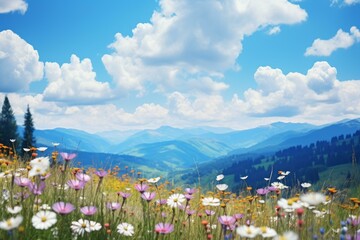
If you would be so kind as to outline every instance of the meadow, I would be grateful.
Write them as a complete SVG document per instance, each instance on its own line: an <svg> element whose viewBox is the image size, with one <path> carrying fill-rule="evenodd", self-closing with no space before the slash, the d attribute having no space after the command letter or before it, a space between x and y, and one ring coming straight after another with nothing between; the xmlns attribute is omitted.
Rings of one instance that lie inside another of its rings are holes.
<svg viewBox="0 0 360 240"><path fill-rule="evenodd" d="M316 189L311 183L303 182L296 187L286 186L286 178L292 174L284 169L274 169L270 179L264 179L264 188L254 189L246 183L247 176L242 176L243 188L237 192L230 192L231 187L224 183L226 176L219 174L214 181L214 188L210 191L202 189L199 185L188 186L176 185L159 176L144 177L142 173L125 166L113 166L110 170L76 167L76 153L57 152L56 147L52 153L46 155L46 148L37 148L26 149L28 158L20 159L12 148L0 144L0 186L2 193L0 197L0 239L156 239L290 239L360 239L359 190L358 184L351 189L337 189L336 186Z"/></svg>

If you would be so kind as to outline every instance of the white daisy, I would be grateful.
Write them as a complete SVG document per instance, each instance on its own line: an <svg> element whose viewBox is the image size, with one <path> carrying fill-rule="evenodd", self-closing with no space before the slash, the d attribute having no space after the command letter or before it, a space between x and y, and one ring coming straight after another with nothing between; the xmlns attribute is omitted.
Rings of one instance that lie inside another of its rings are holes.
<svg viewBox="0 0 360 240"><path fill-rule="evenodd" d="M7 230L11 230L15 228L19 227L19 226L22 222L23 221L23 217L21 215L17 215L19 216L8 218L10 219L5 220L0 222L0 229Z"/></svg>
<svg viewBox="0 0 360 240"><path fill-rule="evenodd" d="M285 175L282 175L276 178L279 180L281 180L285 178Z"/></svg>
<svg viewBox="0 0 360 240"><path fill-rule="evenodd" d="M305 183L301 183L301 185L303 188L307 188L311 187L311 184L309 183L303 182Z"/></svg>
<svg viewBox="0 0 360 240"><path fill-rule="evenodd" d="M125 223L120 223L117 227L117 232L122 235L127 236L133 236L134 232L134 228L133 225L132 225L128 223L124 222Z"/></svg>
<svg viewBox="0 0 360 240"><path fill-rule="evenodd" d="M147 180L147 182L152 183L157 183L160 179L160 177L155 177L157 178L151 178Z"/></svg>
<svg viewBox="0 0 360 240"><path fill-rule="evenodd" d="M221 181L224 177L224 175L222 174L218 175L217 174L216 181Z"/></svg>
<svg viewBox="0 0 360 240"><path fill-rule="evenodd" d="M304 194L300 196L300 200L304 202L309 204L310 205L315 206L325 202L326 200L326 196L324 194L316 192L310 192L305 194Z"/></svg>
<svg viewBox="0 0 360 240"><path fill-rule="evenodd" d="M47 150L47 147L38 147L37 150L41 152L43 152Z"/></svg>
<svg viewBox="0 0 360 240"><path fill-rule="evenodd" d="M38 229L45 230L49 228L54 225L57 221L56 215L54 212L50 211L40 211L37 213L32 218L32 224L34 228Z"/></svg>
<svg viewBox="0 0 360 240"><path fill-rule="evenodd" d="M205 206L219 206L220 204L220 200L217 198L212 197L208 197L203 199L202 200L202 204Z"/></svg>
<svg viewBox="0 0 360 240"><path fill-rule="evenodd" d="M7 207L7 211L12 214L16 214L20 212L22 210L22 206L14 206L13 208L9 207Z"/></svg>
<svg viewBox="0 0 360 240"><path fill-rule="evenodd" d="M175 208L181 206L181 205L186 199L184 195L182 194L172 194L167 200L167 206L168 204L171 208Z"/></svg>
<svg viewBox="0 0 360 240"><path fill-rule="evenodd" d="M274 229L264 226L266 227L260 227L260 233L263 238L271 238L276 236L277 234L277 233Z"/></svg>
<svg viewBox="0 0 360 240"><path fill-rule="evenodd" d="M283 190L281 189L286 189L289 187L285 185L282 183L278 182L274 182L270 184L272 185L270 186L272 186L278 189Z"/></svg>
<svg viewBox="0 0 360 240"><path fill-rule="evenodd" d="M72 221L72 225L70 227L72 230L74 234L83 236L85 232L90 232L89 223L89 221L88 220L80 219L77 221Z"/></svg>
<svg viewBox="0 0 360 240"><path fill-rule="evenodd" d="M228 187L228 185L226 184L217 184L216 186L218 190L223 191L225 191Z"/></svg>
<svg viewBox="0 0 360 240"><path fill-rule="evenodd" d="M286 171L286 172L281 171L280 174L284 176L286 176L290 174L290 171Z"/></svg>
<svg viewBox="0 0 360 240"><path fill-rule="evenodd" d="M289 231L287 233L286 231L283 235L277 236L273 239L275 240L297 240L299 239L298 235L295 232Z"/></svg>
<svg viewBox="0 0 360 240"><path fill-rule="evenodd" d="M100 230L102 228L101 224L94 221L89 221L89 226L88 224L89 232L96 231Z"/></svg>
<svg viewBox="0 0 360 240"><path fill-rule="evenodd" d="M237 234L241 236L241 237L250 238L254 238L259 234L261 233L260 229L251 225L250 226L244 225L242 225L236 229Z"/></svg>
<svg viewBox="0 0 360 240"><path fill-rule="evenodd" d="M299 202L295 202L293 199L287 199L289 200L282 198L279 201L278 199L277 205L283 209L287 212L292 212L296 209L301 208L302 206Z"/></svg>

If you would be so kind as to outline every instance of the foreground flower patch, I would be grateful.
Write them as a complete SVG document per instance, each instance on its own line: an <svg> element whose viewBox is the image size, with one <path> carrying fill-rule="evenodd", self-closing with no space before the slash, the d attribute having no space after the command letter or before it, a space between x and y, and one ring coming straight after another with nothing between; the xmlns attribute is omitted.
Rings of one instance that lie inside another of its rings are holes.
<svg viewBox="0 0 360 240"><path fill-rule="evenodd" d="M142 178L140 173L135 176L129 173L120 176L116 170L90 169L83 169L71 167L77 154L69 153L55 154L60 158L38 157L24 163L4 156L0 174L0 208L0 239L212 239L360 239L360 226L358 188L354 190L355 195L351 196L333 186L314 190L310 183L304 182L295 187L287 187L286 180L292 173L279 170L279 176L274 177L275 182L267 178L262 188L254 189L246 184L247 175L240 178L244 181L244 188L239 192L230 192L231 186L225 183L226 177L222 174L214 178L214 188L207 192L198 186L188 186L184 188L172 186L161 177Z"/></svg>

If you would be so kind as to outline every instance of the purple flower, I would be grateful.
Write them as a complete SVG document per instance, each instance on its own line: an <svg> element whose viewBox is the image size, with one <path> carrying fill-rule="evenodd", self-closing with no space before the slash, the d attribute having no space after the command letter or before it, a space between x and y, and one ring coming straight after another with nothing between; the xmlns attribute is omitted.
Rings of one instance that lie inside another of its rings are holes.
<svg viewBox="0 0 360 240"><path fill-rule="evenodd" d="M232 216L228 216L224 215L222 217L221 215L218 219L219 222L223 225L230 226L232 225L236 222L236 218Z"/></svg>
<svg viewBox="0 0 360 240"><path fill-rule="evenodd" d="M71 203L58 202L53 204L52 209L57 213L63 215L68 214L74 210L75 210L74 204L73 206Z"/></svg>
<svg viewBox="0 0 360 240"><path fill-rule="evenodd" d="M107 208L113 211L114 211L120 208L121 204L120 206L120 203L114 202L111 202L107 203Z"/></svg>
<svg viewBox="0 0 360 240"><path fill-rule="evenodd" d="M79 172L74 176L79 180L85 182L87 182L91 180L91 177L89 175Z"/></svg>
<svg viewBox="0 0 360 240"><path fill-rule="evenodd" d="M62 155L63 160L67 161L71 161L73 159L77 156L75 153L71 153L71 154L64 152L60 152L61 157Z"/></svg>
<svg viewBox="0 0 360 240"><path fill-rule="evenodd" d="M82 207L80 210L83 214L88 216L92 215L96 213L97 209L95 206L84 206L86 207Z"/></svg>
<svg viewBox="0 0 360 240"><path fill-rule="evenodd" d="M215 211L211 210L205 210L205 212L207 216L211 216L215 214Z"/></svg>
<svg viewBox="0 0 360 240"><path fill-rule="evenodd" d="M14 181L16 185L20 186L21 187L27 187L30 183L31 182L30 179L23 177L15 177Z"/></svg>
<svg viewBox="0 0 360 240"><path fill-rule="evenodd" d="M160 205L164 205L167 204L167 199L160 199L155 202Z"/></svg>
<svg viewBox="0 0 360 240"><path fill-rule="evenodd" d="M195 212L195 210L186 209L186 212L188 216L190 216L194 214Z"/></svg>
<svg viewBox="0 0 360 240"><path fill-rule="evenodd" d="M45 182L41 181L43 182L39 182L41 183L38 185L32 182L31 181L28 185L29 190L35 195L41 195L45 187Z"/></svg>
<svg viewBox="0 0 360 240"><path fill-rule="evenodd" d="M195 193L196 191L196 189L195 188L191 189L193 188L186 188L185 191L187 194L191 195Z"/></svg>
<svg viewBox="0 0 360 240"><path fill-rule="evenodd" d="M277 188L273 186L270 186L266 188L269 190L269 191L274 192L278 190Z"/></svg>
<svg viewBox="0 0 360 240"><path fill-rule="evenodd" d="M136 183L135 188L138 192L143 193L149 188L149 186L145 184L137 184Z"/></svg>
<svg viewBox="0 0 360 240"><path fill-rule="evenodd" d="M100 178L102 178L106 176L107 174L108 173L104 170L97 170L99 171L95 171L95 174Z"/></svg>
<svg viewBox="0 0 360 240"><path fill-rule="evenodd" d="M174 229L174 228L173 224L167 223L159 223L155 225L155 232L161 234L166 234L171 233Z"/></svg>
<svg viewBox="0 0 360 240"><path fill-rule="evenodd" d="M124 200L131 196L131 193L120 192L116 193L124 199Z"/></svg>
<svg viewBox="0 0 360 240"><path fill-rule="evenodd" d="M154 192L145 192L141 194L141 197L145 200L149 202L153 199L155 198L156 193Z"/></svg>
<svg viewBox="0 0 360 240"><path fill-rule="evenodd" d="M236 213L238 214L234 214L233 217L237 220L239 220L243 218L244 214L242 214Z"/></svg>
<svg viewBox="0 0 360 240"><path fill-rule="evenodd" d="M267 188L261 188L256 190L257 194L261 195L265 195L269 193L271 191Z"/></svg>
<svg viewBox="0 0 360 240"><path fill-rule="evenodd" d="M184 195L187 201L190 201L194 196L190 194L187 193Z"/></svg>
<svg viewBox="0 0 360 240"><path fill-rule="evenodd" d="M77 179L73 180L69 180L67 183L67 185L71 188L76 190L76 191L84 188L85 184L85 182L84 181L80 181Z"/></svg>

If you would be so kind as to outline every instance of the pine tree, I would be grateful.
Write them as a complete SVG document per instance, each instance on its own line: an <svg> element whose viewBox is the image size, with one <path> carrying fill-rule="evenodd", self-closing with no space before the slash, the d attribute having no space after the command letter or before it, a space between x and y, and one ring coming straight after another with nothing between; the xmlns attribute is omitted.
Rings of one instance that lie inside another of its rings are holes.
<svg viewBox="0 0 360 240"><path fill-rule="evenodd" d="M27 110L24 116L24 130L22 142L22 147L21 149L34 147L36 143L36 140L34 136L34 132L35 130L32 116L29 105L27 106ZM24 151L22 149L23 153L24 155Z"/></svg>
<svg viewBox="0 0 360 240"><path fill-rule="evenodd" d="M0 117L0 143L4 144L5 146L12 147L13 143L9 141L11 140L9 139L14 139L16 140L15 145L18 145L20 139L17 130L17 126L15 117L8 98L9 97L5 96Z"/></svg>

